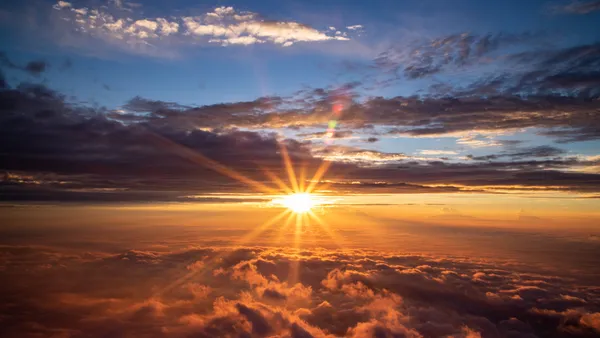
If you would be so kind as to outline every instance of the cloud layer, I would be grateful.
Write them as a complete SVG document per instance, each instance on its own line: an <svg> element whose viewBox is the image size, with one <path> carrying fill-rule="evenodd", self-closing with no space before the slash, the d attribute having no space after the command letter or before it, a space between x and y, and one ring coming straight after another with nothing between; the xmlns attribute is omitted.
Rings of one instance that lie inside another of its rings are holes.
<svg viewBox="0 0 600 338"><path fill-rule="evenodd" d="M2 278L2 335L7 337L43 335L59 335L67 337L125 336L174 337L266 337L271 336L308 337L594 337L600 332L599 311L600 297L597 286L585 286L563 277L536 272L526 267L473 260L357 250L301 250L253 247L232 249L203 247L172 251L131 250L114 254L73 252L67 253L46 249L3 245Z"/></svg>

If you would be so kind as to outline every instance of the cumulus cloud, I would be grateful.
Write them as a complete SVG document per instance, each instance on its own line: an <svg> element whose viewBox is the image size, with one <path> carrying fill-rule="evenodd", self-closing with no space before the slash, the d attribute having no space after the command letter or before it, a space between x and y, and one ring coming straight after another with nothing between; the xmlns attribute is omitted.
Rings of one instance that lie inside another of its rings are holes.
<svg viewBox="0 0 600 338"><path fill-rule="evenodd" d="M63 1L58 1L53 7L57 9L67 8L71 8L72 6L73 5L69 2Z"/></svg>
<svg viewBox="0 0 600 338"><path fill-rule="evenodd" d="M200 17L186 17L182 18L188 34L199 36L206 36L212 38L214 42L219 42L225 45L230 44L252 44L256 43L269 42L287 47L297 42L307 42L331 40L350 40L346 37L342 36L330 36L311 27L294 22L283 22L258 20L258 15L254 13L243 13L239 14L231 7L221 7L212 12Z"/></svg>
<svg viewBox="0 0 600 338"><path fill-rule="evenodd" d="M215 44L223 46L269 43L285 47L301 42L306 43L333 40L345 41L350 40L347 33L332 34L294 21L271 21L263 19L258 13L238 11L232 7L217 7L212 11L198 16L156 17L139 17L128 6L128 11L122 11L125 7L114 4L119 10L111 10L112 6L95 8L76 8L69 3L59 1L53 8L60 13L62 21L66 20L77 33L95 39L101 39L111 44L130 51L142 53L152 51L159 57L162 47L166 48L184 44Z"/></svg>

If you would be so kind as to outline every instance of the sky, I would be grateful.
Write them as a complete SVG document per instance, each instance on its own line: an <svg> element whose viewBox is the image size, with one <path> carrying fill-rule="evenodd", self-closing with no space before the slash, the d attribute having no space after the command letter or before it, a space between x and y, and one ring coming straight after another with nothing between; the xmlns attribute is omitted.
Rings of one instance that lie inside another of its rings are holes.
<svg viewBox="0 0 600 338"><path fill-rule="evenodd" d="M600 332L600 116L600 2L595 0L455 1L430 0L224 1L29 0L0 2L0 282L8 287L0 293L0 335L10 337L416 337L594 337Z"/></svg>

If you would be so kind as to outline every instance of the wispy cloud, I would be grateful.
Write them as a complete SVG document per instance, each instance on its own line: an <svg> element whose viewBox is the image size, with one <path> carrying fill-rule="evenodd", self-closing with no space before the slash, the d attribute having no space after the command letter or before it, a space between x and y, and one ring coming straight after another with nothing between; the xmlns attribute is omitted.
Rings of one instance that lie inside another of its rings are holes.
<svg viewBox="0 0 600 338"><path fill-rule="evenodd" d="M454 155L459 154L455 151L447 150L421 150L419 153L423 155Z"/></svg>
<svg viewBox="0 0 600 338"><path fill-rule="evenodd" d="M552 146L540 146L525 148L512 148L511 151L507 151L497 154L482 156L476 156L468 155L467 157L471 159L478 160L494 160L507 157L515 159L532 158L541 158L545 157L547 158L560 156L566 153L566 151Z"/></svg>
<svg viewBox="0 0 600 338"><path fill-rule="evenodd" d="M400 153L388 153L377 151L345 146L325 146L313 150L313 154L318 157L324 158L331 161L335 161L353 163L371 164L382 163L397 162L409 158L407 155Z"/></svg>
<svg viewBox="0 0 600 338"><path fill-rule="evenodd" d="M560 6L555 6L551 9L556 13L577 14L581 15L584 14L588 14L600 10L600 1L594 0L596 1L579 1L575 0L568 4Z"/></svg>

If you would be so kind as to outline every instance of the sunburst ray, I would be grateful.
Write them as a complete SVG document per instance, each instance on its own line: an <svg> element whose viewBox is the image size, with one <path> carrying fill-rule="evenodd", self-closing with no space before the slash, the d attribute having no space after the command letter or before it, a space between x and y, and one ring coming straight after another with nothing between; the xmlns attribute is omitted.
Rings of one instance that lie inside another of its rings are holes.
<svg viewBox="0 0 600 338"><path fill-rule="evenodd" d="M200 153L180 144L177 143L163 136L150 131L149 135L151 135L155 141L159 143L183 158L187 159L194 163L204 166L217 172L234 179L251 187L261 192L269 194L276 194L278 191L267 186L262 183L249 178L232 169L225 166L220 163L205 156Z"/></svg>
<svg viewBox="0 0 600 338"><path fill-rule="evenodd" d="M237 242L238 245L242 245L255 238L259 235L265 231L270 227L279 221L284 217L292 213L289 209L282 212L271 218L265 222L261 225L255 228L249 233L245 235L240 239Z"/></svg>
<svg viewBox="0 0 600 338"><path fill-rule="evenodd" d="M270 179L285 193L289 194L293 194L294 192L292 188L291 188L283 182L284 181L268 169L266 168L260 167L261 171Z"/></svg>
<svg viewBox="0 0 600 338"><path fill-rule="evenodd" d="M335 234L333 230L330 227L328 223L327 223L311 210L309 212L308 210L308 215L319 224L322 230L326 232L326 233L338 248L344 248L344 240Z"/></svg>
<svg viewBox="0 0 600 338"><path fill-rule="evenodd" d="M288 174L288 178L294 192L299 192L299 188L294 169L291 159L287 150L287 149L283 143L284 142L280 142L280 150L284 164L285 167Z"/></svg>
<svg viewBox="0 0 600 338"><path fill-rule="evenodd" d="M290 263L288 279L288 285L294 285L299 279L299 253L302 222L301 218L302 214L297 213L296 216L295 228L294 239L294 252L295 260L290 258Z"/></svg>
<svg viewBox="0 0 600 338"><path fill-rule="evenodd" d="M274 243L279 244L282 242L283 237L291 224L293 219L293 214L291 213L289 213L287 218L283 226L279 228L278 234L276 238L274 239Z"/></svg>
<svg viewBox="0 0 600 338"><path fill-rule="evenodd" d="M307 188L306 187L306 192L311 193L319 183L324 174L326 173L329 168L331 164L331 162L327 160L323 160L310 181L310 182Z"/></svg>
<svg viewBox="0 0 600 338"><path fill-rule="evenodd" d="M159 296L181 285L192 278L206 271L211 270L216 267L216 264L219 260L227 255L219 254L214 257L208 262L207 262L201 267L187 273L158 291L153 295L154 297ZM286 210L271 218L237 241L237 245L243 245L263 232L287 215L291 215L292 214L290 210Z"/></svg>

